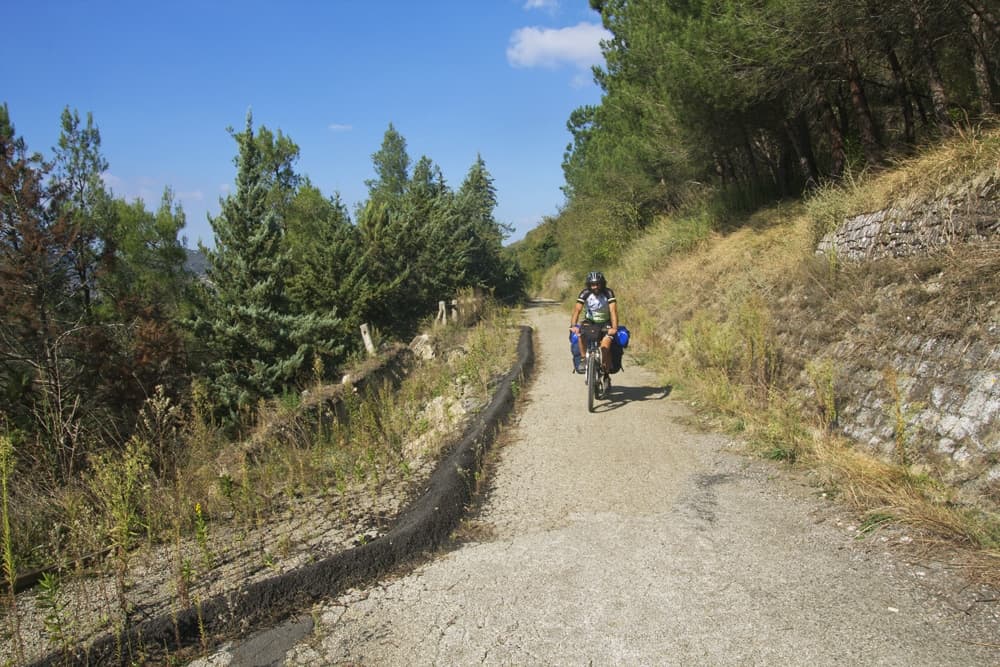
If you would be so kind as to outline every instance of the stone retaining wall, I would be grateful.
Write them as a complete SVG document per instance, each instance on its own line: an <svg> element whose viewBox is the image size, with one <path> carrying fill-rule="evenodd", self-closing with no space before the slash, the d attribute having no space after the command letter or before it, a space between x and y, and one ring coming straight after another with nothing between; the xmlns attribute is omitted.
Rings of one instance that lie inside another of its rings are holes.
<svg viewBox="0 0 1000 667"><path fill-rule="evenodd" d="M884 355L882 368L850 367L838 383L837 390L842 403L839 413L839 425L842 432L888 460L930 465L946 481L955 486L966 501L979 504L1000 489L1000 327L993 324L988 341L949 340L929 338L915 334L900 336L886 348L878 349L862 341L841 341L834 349L835 358L868 359ZM903 428L898 427L897 414L902 418ZM1000 497L985 504L996 504Z"/></svg>
<svg viewBox="0 0 1000 667"><path fill-rule="evenodd" d="M869 318L870 330L853 332L830 348L832 358L843 362L837 388L839 404L839 426L842 432L888 459L928 465L959 489L964 499L996 510L1000 503L1000 305L985 302L988 321L956 321L949 336L935 336L883 326ZM1000 238L1000 187L995 173L959 191L931 200L851 217L821 241L816 253L835 252L839 260L866 262L924 254L955 243L997 242ZM889 290L878 298L893 299L895 294ZM983 276L982 280L1000 280L1000 276ZM903 427L900 433L897 416L901 414Z"/></svg>
<svg viewBox="0 0 1000 667"><path fill-rule="evenodd" d="M839 259L853 261L912 256L955 243L987 240L1000 234L1000 177L993 174L954 191L942 194L928 201L909 203L851 217L821 240L817 249L817 253L835 252Z"/></svg>

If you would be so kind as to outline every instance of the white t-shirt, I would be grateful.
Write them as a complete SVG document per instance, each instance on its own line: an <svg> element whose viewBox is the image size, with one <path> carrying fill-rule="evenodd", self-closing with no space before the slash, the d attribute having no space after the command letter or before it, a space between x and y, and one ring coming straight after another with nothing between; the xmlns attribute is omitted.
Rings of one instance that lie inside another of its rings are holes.
<svg viewBox="0 0 1000 667"><path fill-rule="evenodd" d="M588 288L582 291L578 297L577 302L583 304L583 319L599 324L611 324L611 319L610 304L616 301L613 291L608 288L594 292Z"/></svg>

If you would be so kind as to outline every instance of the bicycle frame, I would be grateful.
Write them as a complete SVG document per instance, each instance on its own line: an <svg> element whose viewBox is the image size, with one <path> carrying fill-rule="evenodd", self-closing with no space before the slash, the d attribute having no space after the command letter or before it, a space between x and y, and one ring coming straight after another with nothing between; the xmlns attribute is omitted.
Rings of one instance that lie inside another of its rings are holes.
<svg viewBox="0 0 1000 667"><path fill-rule="evenodd" d="M605 388L605 382L608 375L602 370L601 357L600 336L590 336L586 337L585 380L587 386L588 406L588 411L593 412L595 399L603 399Z"/></svg>

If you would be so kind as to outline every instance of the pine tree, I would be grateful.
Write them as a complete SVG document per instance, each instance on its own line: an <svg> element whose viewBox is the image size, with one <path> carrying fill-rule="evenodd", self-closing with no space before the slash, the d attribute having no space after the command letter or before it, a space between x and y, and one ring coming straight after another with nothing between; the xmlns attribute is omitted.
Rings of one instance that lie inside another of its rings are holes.
<svg viewBox="0 0 1000 667"><path fill-rule="evenodd" d="M91 114L87 114L85 126L81 122L80 114L65 107L61 117L61 133L54 151L54 164L53 177L68 194L63 209L73 220L78 229L71 257L79 296L85 312L89 315L99 288L97 278L98 272L112 270L109 265L114 261L115 245L113 234L114 220L109 196L103 184L102 175L109 166L101 151L101 136Z"/></svg>

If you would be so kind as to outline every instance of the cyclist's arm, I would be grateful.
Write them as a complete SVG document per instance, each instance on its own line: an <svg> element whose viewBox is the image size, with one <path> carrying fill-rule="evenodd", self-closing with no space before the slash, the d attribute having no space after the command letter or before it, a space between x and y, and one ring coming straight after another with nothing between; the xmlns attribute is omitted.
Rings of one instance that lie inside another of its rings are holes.
<svg viewBox="0 0 1000 667"><path fill-rule="evenodd" d="M609 335L613 335L617 332L618 324L618 314L617 305L616 301L610 301L609 306L611 317L611 326L609 330Z"/></svg>
<svg viewBox="0 0 1000 667"><path fill-rule="evenodd" d="M572 329L578 327L580 314L582 310L583 304L578 301L575 305L571 318L570 328Z"/></svg>

